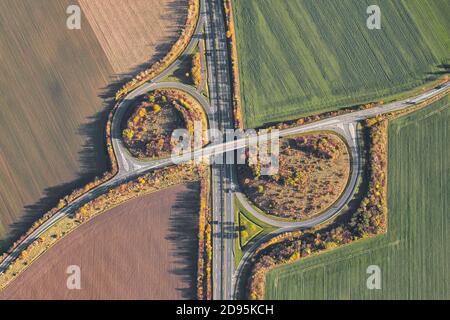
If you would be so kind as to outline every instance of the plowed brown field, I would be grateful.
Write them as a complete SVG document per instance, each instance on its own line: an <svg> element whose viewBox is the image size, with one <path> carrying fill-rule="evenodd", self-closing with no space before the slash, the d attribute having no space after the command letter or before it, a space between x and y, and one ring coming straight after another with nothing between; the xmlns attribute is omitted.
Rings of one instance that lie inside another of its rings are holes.
<svg viewBox="0 0 450 320"><path fill-rule="evenodd" d="M155 59L168 52L170 45L176 41L181 28L184 24L187 17L188 0L104 0L100 1L84 0L79 0L83 10L115 72L120 74L128 72L142 64L152 63Z"/></svg>
<svg viewBox="0 0 450 320"><path fill-rule="evenodd" d="M81 1L81 30L70 30L66 28L67 7L78 2L71 0L0 0L0 234L0 253L24 232L38 217L57 204L59 199L107 170L107 160L104 141L104 128L110 104L101 97L113 97L116 86L121 83L117 73L155 60L155 56L165 54L177 35L187 12L186 0L149 0Z"/></svg>
<svg viewBox="0 0 450 320"><path fill-rule="evenodd" d="M190 184L177 186L130 201L97 217L63 239L36 261L18 278L0 294L0 300L5 299L170 299L195 298L195 288L197 253L197 223L199 203L198 194L198 184ZM66 272L70 265L79 265L81 273L81 290L68 290L66 283L69 276Z"/></svg>

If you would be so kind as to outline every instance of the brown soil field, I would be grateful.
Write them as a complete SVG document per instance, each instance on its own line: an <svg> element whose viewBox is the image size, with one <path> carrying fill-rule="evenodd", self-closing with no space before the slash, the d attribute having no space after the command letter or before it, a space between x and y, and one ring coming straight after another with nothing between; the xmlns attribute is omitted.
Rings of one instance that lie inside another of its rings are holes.
<svg viewBox="0 0 450 320"><path fill-rule="evenodd" d="M0 0L0 18L2 31L0 37L0 55L2 59L0 66L0 150L0 239L11 238L3 241L0 247L5 248L12 238L16 238L35 219L56 204L58 198L70 192L76 185L80 185L106 170L107 160L103 142L104 105L100 96L102 87L106 87L113 71L90 26L82 21L81 30L71 31L66 28L66 7L74 1L22 0L14 1Z"/></svg>
<svg viewBox="0 0 450 320"><path fill-rule="evenodd" d="M277 217L298 220L312 217L322 212L328 208L337 200L344 190L349 178L350 170L350 157L346 145L338 136L328 133L303 135L282 139L280 145L279 170L276 175L264 175L258 176L259 167L239 166L239 179L245 193L260 209L266 213Z"/></svg>
<svg viewBox="0 0 450 320"><path fill-rule="evenodd" d="M5 299L194 299L196 290L196 273L198 242L198 234L199 187L197 183L173 187L135 199L117 207L95 218L64 238L37 260L19 277L0 293L0 300ZM69 290L66 285L69 275L65 272L70 265L80 266L81 290Z"/></svg>
<svg viewBox="0 0 450 320"><path fill-rule="evenodd" d="M106 171L108 163L104 138L104 131L108 112L112 106L111 100L119 84L124 82L117 77L116 61L108 55L98 29L106 21L94 23L96 5L106 5L108 1L84 1L82 7L81 31L66 29L67 7L78 2L70 0L0 0L0 75L0 175L0 252L2 252L30 226L41 215L57 204L60 198ZM119 55L128 62L127 67L138 66L144 62L155 60L155 56L164 54L170 47L177 34L175 30L183 16L185 0L167 0L133 1L112 1L105 14L117 14L114 18L107 16L108 24L126 20L125 29L105 31L108 37L116 36L127 39L127 47L141 46L139 50L148 51L138 59L132 51ZM134 30L143 28L143 19L150 21L143 37L149 37L150 41L143 43L141 38L124 36ZM119 12L127 13L125 19Z"/></svg>
<svg viewBox="0 0 450 320"><path fill-rule="evenodd" d="M134 69L139 65L153 63L171 48L170 47L178 38L180 30L186 22L188 0L104 0L100 1L84 0L79 0L82 8L115 72L121 74L126 73Z"/></svg>

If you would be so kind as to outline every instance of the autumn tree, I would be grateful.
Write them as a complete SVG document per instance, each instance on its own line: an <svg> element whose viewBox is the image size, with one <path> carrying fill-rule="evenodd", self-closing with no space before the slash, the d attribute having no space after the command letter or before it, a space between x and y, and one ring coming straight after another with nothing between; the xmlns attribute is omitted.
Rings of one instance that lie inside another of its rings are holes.
<svg viewBox="0 0 450 320"><path fill-rule="evenodd" d="M201 80L201 59L200 54L201 53L197 52L193 55L192 60L192 65L191 70L192 80L196 88L197 87L198 88L200 84Z"/></svg>

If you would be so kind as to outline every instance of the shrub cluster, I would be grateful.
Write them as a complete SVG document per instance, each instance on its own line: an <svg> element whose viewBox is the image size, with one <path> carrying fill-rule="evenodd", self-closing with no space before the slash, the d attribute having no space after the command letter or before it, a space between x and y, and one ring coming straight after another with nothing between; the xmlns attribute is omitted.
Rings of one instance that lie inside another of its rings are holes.
<svg viewBox="0 0 450 320"><path fill-rule="evenodd" d="M199 248L198 261L197 284L197 298L200 300L212 300L212 232L210 202L210 171L206 167L203 171L203 176L201 180L200 191L199 231Z"/></svg>
<svg viewBox="0 0 450 320"><path fill-rule="evenodd" d="M201 71L201 57L199 52L197 52L193 55L191 65L191 74L193 83L196 88L199 88L202 78Z"/></svg>
<svg viewBox="0 0 450 320"><path fill-rule="evenodd" d="M160 90L155 90L144 98L127 121L126 127L122 132L123 142L133 156L140 158L158 158L170 156L173 147L172 142L172 134L174 130L184 128L188 130L192 138L194 137L194 122L201 122L204 133L205 144L207 139L206 132L207 124L206 117L201 105L195 100L183 92L175 89L162 89Z"/></svg>
<svg viewBox="0 0 450 320"><path fill-rule="evenodd" d="M227 31L226 36L228 40L228 49L231 57L232 71L231 75L232 81L233 107L235 124L237 128L243 129L244 127L241 102L240 97L240 92L239 69L238 61L237 42L236 37L234 17L233 13L231 0L224 0L224 7L225 17L227 25Z"/></svg>
<svg viewBox="0 0 450 320"><path fill-rule="evenodd" d="M345 188L350 172L350 158L349 153L344 142L335 135L328 133L316 133L282 139L280 143L280 151L278 171L271 175L261 175L262 165L260 160L250 165L247 157L247 165L238 167L239 173L238 177L243 190L250 200L259 208L268 214L295 220L309 218L329 208L338 198Z"/></svg>
<svg viewBox="0 0 450 320"><path fill-rule="evenodd" d="M133 156L141 158L148 158L169 157L172 149L171 142L171 134L176 129L186 127L179 110L181 106L179 102L158 89L145 97L131 115L126 124L126 128L122 132L123 142Z"/></svg>

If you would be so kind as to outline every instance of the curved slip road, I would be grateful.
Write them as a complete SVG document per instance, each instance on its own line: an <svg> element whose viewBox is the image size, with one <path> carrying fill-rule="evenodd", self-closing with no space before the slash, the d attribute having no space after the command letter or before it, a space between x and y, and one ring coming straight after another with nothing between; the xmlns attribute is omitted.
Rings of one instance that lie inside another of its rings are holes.
<svg viewBox="0 0 450 320"><path fill-rule="evenodd" d="M131 101L140 95L158 88L173 88L185 91L193 96L204 108L210 121L210 126L217 128L219 124L224 128L228 127L229 115L232 111L223 109L231 106L230 92L229 75L226 67L229 63L225 42L215 40L224 38L225 28L220 6L220 1L211 1L212 8L205 5L205 0L200 0L200 15L193 37L181 56L165 70L150 82L144 84L131 92L119 103L114 114L111 128L113 147L118 163L119 173L112 179L82 195L41 225L31 234L22 241L0 264L0 273L4 271L15 258L45 231L63 217L72 214L84 204L104 193L115 186L135 178L149 171L173 165L174 161L183 162L229 152L246 147L250 143L255 143L255 138L244 139L207 146L190 154L173 159L166 159L154 161L143 161L131 157L124 147L120 137L120 121ZM202 32L202 26L208 14L208 21L207 27L214 26L207 31L207 52L214 52L214 62L208 61L208 76L210 84L211 107L207 100L193 88L179 83L156 83L174 71L190 53L197 43ZM402 109L447 92L450 88L450 84L446 83L442 88L430 90L414 98L370 109L358 111L279 131L281 137L305 132L339 127L354 124L360 121L377 115ZM225 261L221 267L216 269L221 271L213 275L215 281L233 282L231 286L223 296L233 298L236 279L242 269L243 265L251 256L257 246L256 242L245 254L236 272L232 269L234 264L230 257L230 246L228 245L226 255L221 255ZM268 236L292 230L301 227L313 226L324 221L311 219L306 221L307 225L299 226L286 225ZM231 185L233 177L233 165L230 170L219 171L219 179L225 178ZM342 198L348 193L352 193L354 189L352 178ZM224 222L227 223L232 210L228 207ZM328 219L340 211L335 207L334 214L331 209ZM218 230L223 240L224 228ZM223 182L217 186L222 194ZM215 251L224 249L223 245L214 248ZM360 161L358 155L353 162L354 165ZM351 145L351 139L344 135L348 141ZM213 258L213 265L218 262ZM219 202L225 202L220 197ZM347 203L342 200L343 205Z"/></svg>
<svg viewBox="0 0 450 320"><path fill-rule="evenodd" d="M311 219L300 221L290 221L286 219L275 219L258 211L244 195L240 192L236 192L236 196L247 211L248 211L259 220L274 227L283 228L309 228L323 223L335 216L346 205L353 195L357 185L357 183L361 170L360 163L361 165L359 150L359 140L356 129L357 123L349 123L347 124L340 124L330 127L324 127L320 130L332 131L339 134L347 143L347 147L349 150L351 167L349 180L343 192L337 201L330 207L322 213Z"/></svg>
<svg viewBox="0 0 450 320"><path fill-rule="evenodd" d="M112 127L111 131L113 148L115 153L119 169L119 176L123 176L130 172L137 172L141 170L145 171L147 167L152 161L138 159L134 157L129 153L122 140L121 125L123 117L131 103L138 97L152 91L159 89L176 89L187 93L197 100L204 110L209 122L211 113L209 103L205 97L192 87L181 83L173 82L167 82L155 83L147 83L131 93L118 104L112 122ZM156 161L157 162L164 162L168 159Z"/></svg>

